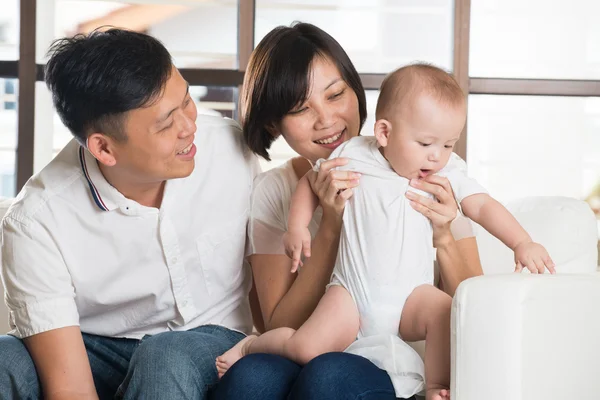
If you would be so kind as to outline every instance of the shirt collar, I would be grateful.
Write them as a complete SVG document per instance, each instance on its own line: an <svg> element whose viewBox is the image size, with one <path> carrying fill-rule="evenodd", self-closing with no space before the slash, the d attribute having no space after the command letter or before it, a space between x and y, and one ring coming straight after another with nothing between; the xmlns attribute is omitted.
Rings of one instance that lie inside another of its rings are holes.
<svg viewBox="0 0 600 400"><path fill-rule="evenodd" d="M79 151L79 159L83 173L86 179L93 199L98 208L104 211L111 211L123 204L127 199L106 180L102 174L97 163L97 161L84 147L80 146Z"/></svg>

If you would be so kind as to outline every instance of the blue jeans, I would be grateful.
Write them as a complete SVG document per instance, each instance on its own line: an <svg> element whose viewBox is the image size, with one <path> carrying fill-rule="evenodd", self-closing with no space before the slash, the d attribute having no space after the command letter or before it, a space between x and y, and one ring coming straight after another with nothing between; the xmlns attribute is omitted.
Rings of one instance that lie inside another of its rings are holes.
<svg viewBox="0 0 600 400"><path fill-rule="evenodd" d="M207 325L183 332L168 332L145 337L141 340L113 338L82 334L97 391L100 399L184 399L206 399L208 392L218 381L214 358L226 351L243 338L243 334L216 325ZM9 399L41 399L40 385L33 361L22 341L11 336L0 336L0 400Z"/></svg>
<svg viewBox="0 0 600 400"><path fill-rule="evenodd" d="M279 356L264 354L253 354L243 358L233 365L210 394L211 400L243 399L248 400L268 399L273 400L396 400L394 389L388 374L363 357L345 353L328 353L315 358L303 367Z"/></svg>

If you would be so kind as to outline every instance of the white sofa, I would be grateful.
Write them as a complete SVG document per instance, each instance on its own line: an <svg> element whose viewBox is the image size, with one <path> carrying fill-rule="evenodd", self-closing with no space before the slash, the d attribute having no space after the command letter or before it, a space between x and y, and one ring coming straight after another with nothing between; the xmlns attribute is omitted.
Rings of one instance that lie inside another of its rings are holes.
<svg viewBox="0 0 600 400"><path fill-rule="evenodd" d="M600 398L600 274L596 273L598 266L598 229L597 222L589 206L582 201L559 197L524 198L506 205L534 239L546 246L557 266L557 275L511 274L514 264L512 252L483 229L478 230L477 238L485 276L467 280L460 285L453 300L452 331L452 383L451 398L455 400L596 400Z"/></svg>
<svg viewBox="0 0 600 400"><path fill-rule="evenodd" d="M478 230L477 238L485 276L469 279L461 284L454 298L452 322L452 400L595 400L600 398L600 275L596 271L598 263L597 254L598 233L596 220L587 204L578 200L559 197L524 198L506 205L535 239L546 246L557 265L558 275L511 274L514 268L512 252L482 229ZM7 313L3 303L0 307L0 332L7 332ZM5 209L0 201L0 218Z"/></svg>

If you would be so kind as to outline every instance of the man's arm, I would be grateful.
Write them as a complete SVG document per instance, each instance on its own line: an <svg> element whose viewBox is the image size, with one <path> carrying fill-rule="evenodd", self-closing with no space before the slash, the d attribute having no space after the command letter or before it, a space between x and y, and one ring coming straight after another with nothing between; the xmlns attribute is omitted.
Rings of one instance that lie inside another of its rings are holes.
<svg viewBox="0 0 600 400"><path fill-rule="evenodd" d="M50 229L39 220L17 219L7 216L0 225L0 229L2 280L5 287L5 299L11 314L14 335L22 339L34 362L45 399L97 399L89 363L79 326L79 317L74 299L75 291L70 273L63 260L59 249L50 233Z"/></svg>
<svg viewBox="0 0 600 400"><path fill-rule="evenodd" d="M79 327L73 326L53 330L34 335L23 340L34 362L41 384L44 399L48 400L93 399L98 399L87 354Z"/></svg>

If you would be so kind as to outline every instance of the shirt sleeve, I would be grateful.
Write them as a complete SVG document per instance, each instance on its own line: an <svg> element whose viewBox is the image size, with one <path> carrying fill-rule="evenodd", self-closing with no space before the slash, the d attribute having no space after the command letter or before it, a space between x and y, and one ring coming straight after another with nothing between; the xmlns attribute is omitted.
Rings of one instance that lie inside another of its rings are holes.
<svg viewBox="0 0 600 400"><path fill-rule="evenodd" d="M23 338L54 329L70 326L79 326L79 317L75 301L75 293L70 274L64 262L57 246L48 230L38 221L19 221L6 216L2 222L0 231L2 279L5 290L5 299L9 312L10 334L19 338Z"/></svg>
<svg viewBox="0 0 600 400"><path fill-rule="evenodd" d="M467 238L475 236L475 229L472 221L461 213L458 213L457 217L453 221L450 226L452 235L456 241Z"/></svg>
<svg viewBox="0 0 600 400"><path fill-rule="evenodd" d="M275 174L275 171L269 171L268 175L262 175L258 176L255 182L251 199L251 204L250 217L248 227L249 244L247 252L247 256L255 254L270 254L285 255L285 250L283 244L283 237L287 228L287 212L289 208L290 196L289 189L283 176Z"/></svg>
<svg viewBox="0 0 600 400"><path fill-rule="evenodd" d="M440 171L439 175L447 177L451 184L456 198L459 204L467 197L476 194L488 194L487 190L474 179L468 176L466 164L459 156L453 153L447 165Z"/></svg>

